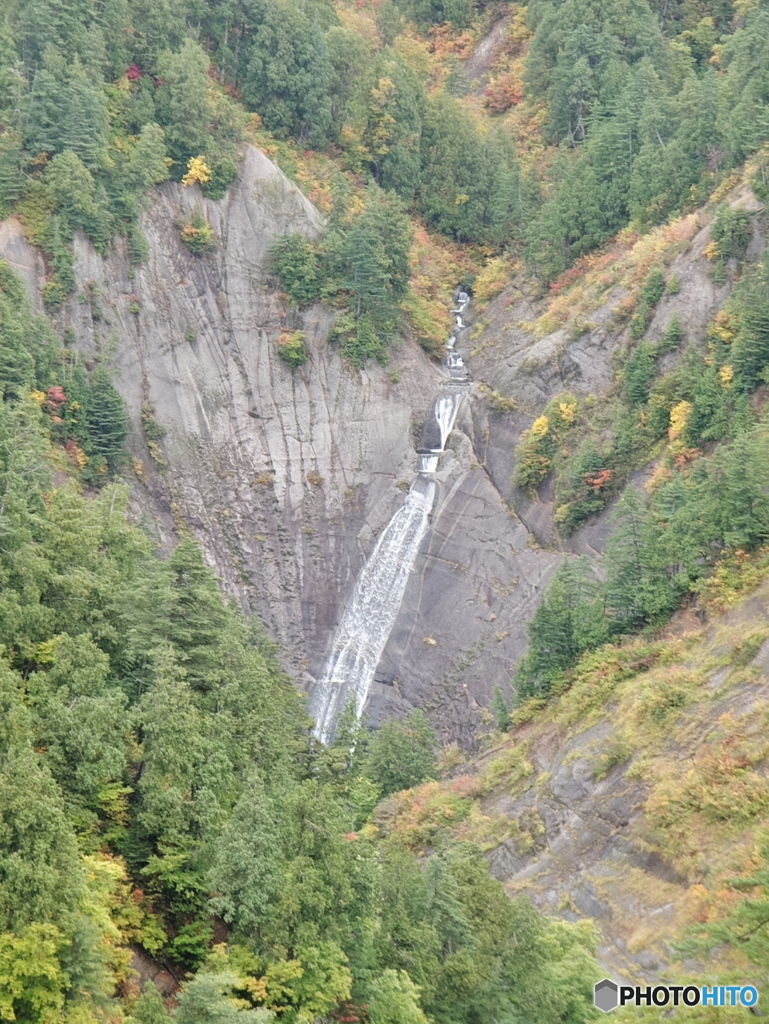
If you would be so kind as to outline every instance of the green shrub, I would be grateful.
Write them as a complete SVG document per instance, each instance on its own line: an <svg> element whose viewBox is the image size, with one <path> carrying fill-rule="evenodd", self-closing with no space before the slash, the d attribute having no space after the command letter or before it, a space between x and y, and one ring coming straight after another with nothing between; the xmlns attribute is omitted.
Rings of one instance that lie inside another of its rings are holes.
<svg viewBox="0 0 769 1024"><path fill-rule="evenodd" d="M730 258L741 258L744 254L750 238L750 214L744 210L733 210L727 203L719 208L711 227L711 238L717 244L720 261L726 261Z"/></svg>
<svg viewBox="0 0 769 1024"><path fill-rule="evenodd" d="M279 277L283 291L287 293L294 304L302 306L317 300L320 296L323 283L323 277L319 253L316 246L302 235L295 233L276 240L270 250L270 254L273 272Z"/></svg>
<svg viewBox="0 0 769 1024"><path fill-rule="evenodd" d="M42 299L45 307L49 312L53 312L61 308L66 298L66 293L58 281L53 280L45 283L42 292Z"/></svg>
<svg viewBox="0 0 769 1024"><path fill-rule="evenodd" d="M222 199L237 177L237 166L234 161L228 158L221 158L212 160L210 164L211 179L201 185L201 190L206 197L215 200Z"/></svg>
<svg viewBox="0 0 769 1024"><path fill-rule="evenodd" d="M283 332L278 339L278 353L281 359L287 363L293 369L305 364L307 360L307 353L305 343L305 337L303 331L296 331L292 333Z"/></svg>
<svg viewBox="0 0 769 1024"><path fill-rule="evenodd" d="M200 211L195 211L186 223L181 227L180 236L182 241L191 252L198 256L203 256L213 251L216 246L216 236L213 228Z"/></svg>

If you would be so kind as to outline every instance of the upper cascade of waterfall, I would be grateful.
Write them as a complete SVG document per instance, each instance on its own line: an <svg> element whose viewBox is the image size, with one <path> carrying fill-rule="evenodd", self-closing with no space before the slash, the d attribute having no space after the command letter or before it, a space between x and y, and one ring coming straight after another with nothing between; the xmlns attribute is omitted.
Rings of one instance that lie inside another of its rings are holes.
<svg viewBox="0 0 769 1024"><path fill-rule="evenodd" d="M325 744L332 742L339 717L349 701L353 701L358 718L363 712L375 673L393 627L422 542L428 530L437 487L434 475L469 385L465 364L455 345L464 326L463 313L470 300L467 292L461 291L456 295L455 326L447 345L446 366L450 374L436 399L423 431L423 445L418 453L417 476L400 508L383 531L359 575L335 633L323 674L314 687L310 701L310 711L316 722L314 733Z"/></svg>

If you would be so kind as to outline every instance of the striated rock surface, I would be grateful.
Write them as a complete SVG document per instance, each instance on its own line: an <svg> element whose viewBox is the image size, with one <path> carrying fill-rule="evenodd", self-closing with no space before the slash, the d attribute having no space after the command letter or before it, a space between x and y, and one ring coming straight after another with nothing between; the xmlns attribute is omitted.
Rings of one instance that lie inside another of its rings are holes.
<svg viewBox="0 0 769 1024"><path fill-rule="evenodd" d="M81 237L76 242L77 291L59 318L60 329L71 328L86 359L99 355L110 360L130 414L131 483L135 511L168 550L186 528L199 539L227 589L263 617L273 638L285 649L288 666L306 686L321 672L329 641L361 565L416 474L415 439L445 372L412 343L392 351L400 382L392 383L389 370L374 365L359 371L345 363L327 339L332 314L318 305L302 315L286 306L268 272L267 253L273 238L292 231L315 235L323 224L315 208L257 148L247 149L238 181L223 201L204 200L197 188L163 185L140 222L150 248L147 262L133 269L119 241L104 259ZM477 717L467 711L485 705L497 679L505 681L525 639L524 612L558 560L526 550L527 534L476 461L469 439L457 433L440 475L443 481L426 552L411 583L381 675L371 707L373 718L418 704L432 709L447 738L468 740ZM1 226L0 251L26 277L38 308L45 267L12 219ZM192 255L179 239L179 223L200 208L217 232L218 250L204 259ZM292 371L278 356L277 338L284 331L304 330L309 357L306 366ZM462 428L473 435L472 417L466 416Z"/></svg>
<svg viewBox="0 0 769 1024"><path fill-rule="evenodd" d="M362 564L414 478L420 426L446 372L411 342L392 350L399 383L378 365L359 371L344 362L327 338L333 314L318 305L301 314L284 302L266 264L271 240L294 230L313 237L323 226L317 210L259 149L246 150L238 181L222 201L204 200L198 189L166 184L157 191L140 224L150 246L148 262L133 268L120 241L104 259L81 237L76 242L77 291L59 317L60 329L71 328L85 359L99 355L111 362L130 413L131 484L135 511L167 551L185 529L196 535L227 590L263 618L302 686L310 686L323 667L331 636ZM456 344L474 377L518 403L517 412L498 412L479 387L472 387L438 471L439 491L432 524L377 675L368 707L374 722L415 705L427 708L445 740L468 744L496 685L506 686L526 644L526 625L564 552L552 526L552 507L545 487L537 502L513 490L510 480L518 438L550 398L567 387L583 395L608 388L613 377L612 356L628 335L613 325L612 310L623 294L616 289L594 315L594 328L572 340L562 329L537 342L526 325L544 310L544 301L513 287L489 305L478 339L467 330ZM682 292L661 302L650 330L659 333L676 310L693 336L729 290L713 287L703 250L709 235L705 227L675 263ZM17 221L0 224L0 252L26 278L37 307L46 269L38 253L27 245ZM217 231L217 251L201 259L180 242L180 223L200 208ZM309 357L307 365L292 371L278 356L281 331L304 331ZM606 530L605 515L570 541L569 550L601 549Z"/></svg>

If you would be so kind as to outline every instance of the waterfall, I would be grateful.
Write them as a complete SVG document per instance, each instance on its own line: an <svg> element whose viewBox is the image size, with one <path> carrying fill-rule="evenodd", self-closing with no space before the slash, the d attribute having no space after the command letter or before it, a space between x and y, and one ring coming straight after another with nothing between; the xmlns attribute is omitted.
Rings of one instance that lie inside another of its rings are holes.
<svg viewBox="0 0 769 1024"><path fill-rule="evenodd" d="M325 743L331 742L338 718L350 698L354 699L358 717L362 713L374 674L395 621L421 543L427 531L436 488L435 480L418 478L419 488L412 486L402 508L397 511L383 532L359 576L338 627L323 677L315 689L311 709L316 719L315 734Z"/></svg>
<svg viewBox="0 0 769 1024"><path fill-rule="evenodd" d="M440 447L434 450L439 453L445 451L445 444L454 426L461 401L464 396L462 392L456 391L451 391L440 396L436 402L434 410L434 417L440 429Z"/></svg>
<svg viewBox="0 0 769 1024"><path fill-rule="evenodd" d="M316 722L314 733L324 743L332 743L339 716L349 701L353 699L358 717L362 714L377 667L393 627L422 542L427 532L437 487L434 477L439 457L454 426L460 405L469 383L461 356L453 350L458 334L464 327L461 315L470 300L467 294L461 291L457 297L456 326L447 346L449 378L435 402L425 430L441 440L439 446L418 452L418 474L407 495L404 504L394 515L382 533L359 575L334 635L323 674L314 687L310 701L310 712Z"/></svg>

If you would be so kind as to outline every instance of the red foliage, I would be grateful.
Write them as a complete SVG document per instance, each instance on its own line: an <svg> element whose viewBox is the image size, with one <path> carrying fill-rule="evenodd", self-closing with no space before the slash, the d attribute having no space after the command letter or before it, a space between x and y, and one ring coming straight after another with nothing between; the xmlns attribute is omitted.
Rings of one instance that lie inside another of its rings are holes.
<svg viewBox="0 0 769 1024"><path fill-rule="evenodd" d="M451 793L463 798L474 797L479 794L481 787L477 778L465 774L451 781L448 788Z"/></svg>
<svg viewBox="0 0 769 1024"><path fill-rule="evenodd" d="M596 492L600 491L603 487L611 481L613 473L609 468L604 470L588 473L583 475L583 481Z"/></svg>
<svg viewBox="0 0 769 1024"><path fill-rule="evenodd" d="M61 385L56 385L46 390L47 400L47 404L53 409L58 409L69 401Z"/></svg>
<svg viewBox="0 0 769 1024"><path fill-rule="evenodd" d="M140 80L143 76L143 74L139 67L135 64L131 64L128 68L126 72L126 77L132 82Z"/></svg>
<svg viewBox="0 0 769 1024"><path fill-rule="evenodd" d="M345 839L348 841L356 841L358 838L358 834L355 832L351 832L346 834Z"/></svg>
<svg viewBox="0 0 769 1024"><path fill-rule="evenodd" d="M491 83L484 92L484 104L489 111L494 114L499 114L520 103L524 97L519 78L512 73L507 73L500 76Z"/></svg>
<svg viewBox="0 0 769 1024"><path fill-rule="evenodd" d="M620 249L616 244L610 243L606 249L598 253L591 253L581 257L573 266L565 271L554 281L549 286L550 293L554 295L567 288L582 276L593 270L601 270L610 266L620 255Z"/></svg>

